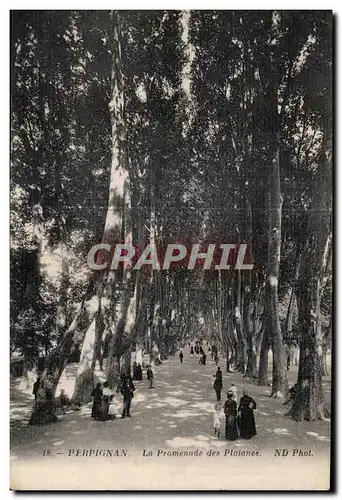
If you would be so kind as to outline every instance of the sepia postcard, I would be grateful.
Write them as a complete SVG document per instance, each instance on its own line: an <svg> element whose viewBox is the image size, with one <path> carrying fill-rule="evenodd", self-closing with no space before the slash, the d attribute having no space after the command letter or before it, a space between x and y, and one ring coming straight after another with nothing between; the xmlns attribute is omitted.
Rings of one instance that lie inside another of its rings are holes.
<svg viewBox="0 0 342 500"><path fill-rule="evenodd" d="M11 490L268 491L328 491L332 489L331 412L333 267L333 167L332 148L333 12L328 10L14 10L10 12L11 129L10 216L10 486Z"/></svg>

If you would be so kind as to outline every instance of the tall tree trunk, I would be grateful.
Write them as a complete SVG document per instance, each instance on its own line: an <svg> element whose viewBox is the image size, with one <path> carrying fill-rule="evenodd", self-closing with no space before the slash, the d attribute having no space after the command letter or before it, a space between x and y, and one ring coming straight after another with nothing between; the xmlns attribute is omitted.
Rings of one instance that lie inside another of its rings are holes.
<svg viewBox="0 0 342 500"><path fill-rule="evenodd" d="M322 349L323 347L322 360L322 375L325 376L329 376L329 371L328 367L327 358L328 350L331 345L332 323L332 318L331 316L329 323L329 324L325 329L323 337L323 344Z"/></svg>
<svg viewBox="0 0 342 500"><path fill-rule="evenodd" d="M94 383L94 372L93 365L94 347L96 332L96 315L95 315L90 326L87 330L83 344L78 369L72 400L79 405L88 403L91 399L91 394ZM97 315L100 311L99 309Z"/></svg>
<svg viewBox="0 0 342 500"><path fill-rule="evenodd" d="M286 333L286 338L287 342L291 342L292 335L293 317L294 312L295 308L295 291L297 282L299 277L299 273L301 258L301 249L299 243L297 247L295 266L295 271L294 275L290 294L290 298L287 312L285 329Z"/></svg>
<svg viewBox="0 0 342 500"><path fill-rule="evenodd" d="M265 292L264 302L263 325L263 333L260 351L259 363L258 378L258 385L263 386L268 386L268 355L270 347L270 331L269 306L269 297Z"/></svg>
<svg viewBox="0 0 342 500"><path fill-rule="evenodd" d="M117 12L112 12L113 30L113 41L112 96L109 104L112 122L112 160L109 193L109 199L104 231L103 242L111 244L120 242L121 238L125 183L128 177L124 164L123 143L123 82L121 70L121 55L120 24ZM65 332L57 346L52 350L46 364L41 380L36 402L29 423L33 425L58 421L53 409L53 400L59 379L67 363L68 356L73 348L80 346L83 342L87 331L92 325L98 304L98 299L93 294L93 282L91 282L79 309L69 328ZM108 276L103 273L98 286L98 295L102 296L105 282L113 276L109 271Z"/></svg>
<svg viewBox="0 0 342 500"><path fill-rule="evenodd" d="M247 344L247 363L245 377L255 378L256 374L256 353L254 335L251 318L251 302L252 274L251 270L245 270L243 275L244 295L243 323ZM246 197L245 206L246 242L250 252L252 251L252 211L250 202Z"/></svg>
<svg viewBox="0 0 342 500"><path fill-rule="evenodd" d="M272 389L271 396L276 397L282 397L284 393L285 373L285 356L280 323L279 318L278 293L278 286L281 238L281 212L282 200L280 190L279 155L278 149L273 164L273 169L270 180L270 203L269 208L270 212L269 227L268 274L267 278L266 293L270 293L270 321L272 332L272 346L273 360L272 383Z"/></svg>
<svg viewBox="0 0 342 500"><path fill-rule="evenodd" d="M238 365L238 370L243 373L245 372L246 361L245 352L245 343L243 329L241 309L241 271L237 269L235 277L236 281L235 299L234 316L236 332L237 337L238 355L237 363Z"/></svg>
<svg viewBox="0 0 342 500"><path fill-rule="evenodd" d="M278 135L279 126L278 105L277 95L278 91L277 70L278 58L276 53L278 44L280 15L279 12L273 12L271 16L270 69L270 82L266 94L266 104L269 110L268 127L270 168L268 179L267 207L268 217L268 255L265 294L269 296L269 320L273 360L271 397L282 397L284 393L286 366L282 334L279 318L278 291L281 238L281 228L282 200L280 182L279 140Z"/></svg>
<svg viewBox="0 0 342 500"><path fill-rule="evenodd" d="M72 400L79 405L87 404L91 399L91 394L94 384L94 373L96 362L96 357L99 345L99 341L101 342L103 330L103 326L101 306L101 299L98 295L98 307L96 315L94 317L90 326L87 330L83 343L74 390Z"/></svg>
<svg viewBox="0 0 342 500"><path fill-rule="evenodd" d="M271 396L276 397L283 397L284 392L285 374L286 369L285 362L285 356L281 328L279 319L278 288L281 236L281 215L282 199L280 189L279 154L278 148L273 159L272 171L270 175L269 206L269 234L268 263L266 287L265 293L269 293L270 297L270 320L272 340L273 365L272 378L272 389Z"/></svg>
<svg viewBox="0 0 342 500"><path fill-rule="evenodd" d="M317 186L313 200L309 218L306 242L301 263L297 288L299 320L301 331L300 360L298 374L298 388L293 406L291 410L292 418L297 421L322 419L329 414L324 403L324 397L322 385L322 347L323 337L322 333L320 304L321 300L321 290L324 280L326 245L330 230L331 223L332 187L331 160L331 125L329 121L325 125L323 136L319 165L316 177Z"/></svg>
<svg viewBox="0 0 342 500"><path fill-rule="evenodd" d="M61 271L60 284L58 294L58 301L56 317L56 327L57 339L59 339L63 334L65 330L67 322L68 297L70 284L69 267L67 248L63 241L61 245Z"/></svg>

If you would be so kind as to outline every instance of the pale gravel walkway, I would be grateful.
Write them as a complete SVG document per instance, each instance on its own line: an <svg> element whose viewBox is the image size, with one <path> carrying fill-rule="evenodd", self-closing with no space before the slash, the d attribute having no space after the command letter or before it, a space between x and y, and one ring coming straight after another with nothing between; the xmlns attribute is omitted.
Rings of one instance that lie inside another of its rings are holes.
<svg viewBox="0 0 342 500"><path fill-rule="evenodd" d="M242 393L242 387L247 388L259 406L255 414L258 435L248 442L240 440L233 443L215 439L212 432L212 414L215 396L212 386L216 367L209 357L206 367L199 365L196 356L191 359L187 347L184 351L184 361L181 365L177 354L154 368L154 389L149 390L145 374L143 382L135 382L136 392L132 404L132 418L118 419L112 422L95 422L90 417L90 404L77 412L72 412L61 417L61 423L44 426L13 429L11 439L11 454L14 461L41 457L44 449L52 450L53 457L66 456L70 449L127 449L130 456L141 455L143 449L189 450L193 449L210 449L259 450L263 453L273 453L275 448L293 448L312 449L314 454L329 455L330 435L330 422L296 423L284 415L288 407L283 405L282 401L268 398L269 388L259 387L245 382L241 374L225 374L225 361L221 360L220 365L223 372L224 395L233 380L238 385L238 398ZM27 420L33 400L25 394L20 400L12 401L11 412ZM326 399L330 401L330 386L327 379L324 383ZM295 369L290 377L293 381L295 375Z"/></svg>

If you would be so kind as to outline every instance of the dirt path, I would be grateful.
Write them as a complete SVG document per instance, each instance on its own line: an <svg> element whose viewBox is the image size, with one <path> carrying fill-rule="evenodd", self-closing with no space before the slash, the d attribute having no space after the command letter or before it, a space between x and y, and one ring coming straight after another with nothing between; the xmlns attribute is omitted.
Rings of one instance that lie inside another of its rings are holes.
<svg viewBox="0 0 342 500"><path fill-rule="evenodd" d="M12 430L11 443L11 452L13 460L41 457L44 450L50 450L54 456L67 454L72 449L128 449L139 454L144 449L191 449L222 448L272 450L278 448L311 449L315 453L327 455L329 451L330 439L330 421L297 423L284 415L288 407L283 405L283 401L269 398L269 388L260 387L245 382L241 374L223 374L223 396L233 380L238 388L238 397L242 396L242 389L246 388L258 404L255 414L257 429L257 436L248 442L241 440L232 443L225 440L217 440L212 434L212 414L215 401L215 395L212 385L216 366L209 358L206 366L199 365L196 357L191 358L188 349L184 349L184 361L181 365L177 356L170 358L154 369L155 379L155 388L150 391L144 373L144 380L136 383L136 393L132 403L132 418L121 419L105 422L95 422L90 417L90 404L77 412L72 412L62 416L59 423L46 426L17 428ZM21 401L13 401L12 414L28 419L32 402L26 395ZM328 380L325 384L326 399L330 399ZM225 366L223 359L220 364L223 370ZM294 370L290 378L296 377Z"/></svg>

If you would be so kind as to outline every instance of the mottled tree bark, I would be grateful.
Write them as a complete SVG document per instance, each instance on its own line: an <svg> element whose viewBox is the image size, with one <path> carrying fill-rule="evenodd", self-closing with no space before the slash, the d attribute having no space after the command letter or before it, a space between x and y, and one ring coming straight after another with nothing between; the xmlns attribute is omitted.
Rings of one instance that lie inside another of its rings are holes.
<svg viewBox="0 0 342 500"><path fill-rule="evenodd" d="M244 307L243 310L243 327L247 343L247 361L245 377L255 378L256 374L256 358L255 337L255 333L252 326L251 309L252 281L252 270L245 270L243 276ZM252 251L252 211L250 202L247 198L245 202L246 242L251 253Z"/></svg>
<svg viewBox="0 0 342 500"><path fill-rule="evenodd" d="M301 263L297 288L299 316L299 323L301 330L300 359L298 374L298 389L291 412L292 418L297 421L321 419L328 415L324 402L322 382L322 347L323 337L321 323L321 314L320 307L322 286L324 281L326 243L329 236L331 223L332 189L331 154L331 125L329 121L325 124L318 170L316 176L317 187L313 198L307 233L306 242Z"/></svg>
<svg viewBox="0 0 342 500"><path fill-rule="evenodd" d="M104 231L103 242L111 244L121 241L125 187L128 177L128 173L125 167L123 149L124 128L123 115L123 82L121 68L121 57L120 24L118 14L113 12L112 16L113 34L113 47L112 94L109 106L112 120L112 160L109 190L109 199ZM66 331L58 344L50 354L43 373L37 399L30 420L30 424L34 425L43 423L54 422L58 420L54 413L53 402L58 381L67 363L68 356L73 348L82 344L88 330L92 324L97 310L98 300L94 295L94 281L98 278L97 294L101 298L105 284L112 276L112 272L107 275L103 273L98 276L94 272L88 290L72 323Z"/></svg>

